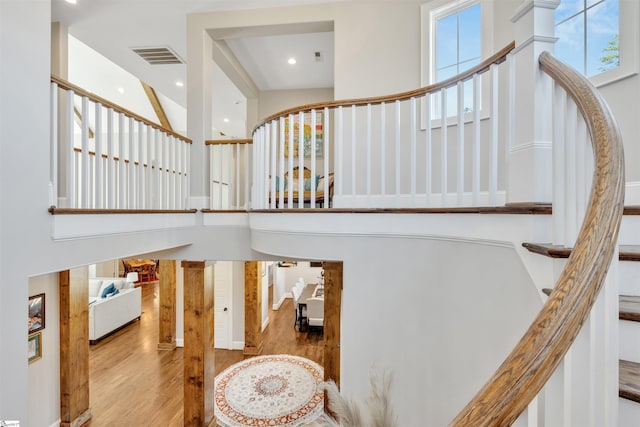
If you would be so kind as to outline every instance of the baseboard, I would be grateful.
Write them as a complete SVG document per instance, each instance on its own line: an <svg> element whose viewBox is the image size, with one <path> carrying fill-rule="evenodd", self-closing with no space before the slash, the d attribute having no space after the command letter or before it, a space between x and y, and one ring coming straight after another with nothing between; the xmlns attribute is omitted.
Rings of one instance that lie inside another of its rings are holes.
<svg viewBox="0 0 640 427"><path fill-rule="evenodd" d="M184 339L182 338L177 338L176 341L176 347L184 347Z"/></svg>
<svg viewBox="0 0 640 427"><path fill-rule="evenodd" d="M625 206L640 205L640 182L627 182L625 190Z"/></svg>
<svg viewBox="0 0 640 427"><path fill-rule="evenodd" d="M268 325L269 323L269 317L267 317L263 323L262 326L262 331L264 331Z"/></svg>
<svg viewBox="0 0 640 427"><path fill-rule="evenodd" d="M61 419L56 420L53 424L52 424L48 427L60 427L61 421Z"/></svg>
<svg viewBox="0 0 640 427"><path fill-rule="evenodd" d="M272 309L277 311L280 307L286 298L292 298L292 296L288 293L282 296L279 301L273 304Z"/></svg>
<svg viewBox="0 0 640 427"><path fill-rule="evenodd" d="M243 350L244 348L244 341L232 341L231 348L233 350Z"/></svg>

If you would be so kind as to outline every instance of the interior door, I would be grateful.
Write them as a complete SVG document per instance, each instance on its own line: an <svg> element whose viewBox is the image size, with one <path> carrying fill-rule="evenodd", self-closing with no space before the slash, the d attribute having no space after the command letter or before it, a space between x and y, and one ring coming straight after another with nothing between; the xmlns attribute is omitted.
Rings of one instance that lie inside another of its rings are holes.
<svg viewBox="0 0 640 427"><path fill-rule="evenodd" d="M232 278L233 262L229 261L220 261L215 263L214 272L214 347L222 349L232 349L231 333L232 319L231 314Z"/></svg>

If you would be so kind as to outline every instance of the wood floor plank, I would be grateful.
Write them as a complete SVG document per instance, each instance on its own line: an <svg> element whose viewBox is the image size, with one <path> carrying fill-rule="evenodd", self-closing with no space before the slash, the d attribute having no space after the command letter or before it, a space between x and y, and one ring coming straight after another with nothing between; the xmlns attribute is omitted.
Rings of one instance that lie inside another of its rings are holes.
<svg viewBox="0 0 640 427"><path fill-rule="evenodd" d="M164 426L177 427L183 425L183 351L180 347L172 351L157 351L159 293L157 284L145 285L142 289L142 303L143 313L140 320L106 338L90 348L90 405L93 417L87 425L93 427L121 425L140 426ZM278 311L270 310L269 323L263 334L264 345L262 354L290 354L308 358L323 365L323 338L321 333L301 333L294 329L294 311L291 299L286 299ZM243 360L243 350L215 350L216 375L233 364ZM272 307L271 289L269 307Z"/></svg>

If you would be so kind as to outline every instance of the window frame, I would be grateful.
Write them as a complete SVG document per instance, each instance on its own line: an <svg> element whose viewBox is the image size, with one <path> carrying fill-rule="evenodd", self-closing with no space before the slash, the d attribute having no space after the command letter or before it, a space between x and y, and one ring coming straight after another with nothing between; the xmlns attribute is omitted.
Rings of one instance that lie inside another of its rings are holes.
<svg viewBox="0 0 640 427"><path fill-rule="evenodd" d="M490 56L493 52L493 2L489 0L436 0L421 5L421 86L424 87L435 83L436 69L435 51L436 47L436 27L435 22L439 19L459 12L476 4L480 4L480 19L481 45L480 62ZM480 105L480 116L482 121L489 117L489 96L481 96ZM489 93L489 80L484 77L481 81L481 93ZM447 116L446 126L457 124L457 115ZM430 119L432 129L441 127L441 118ZM473 112L463 114L465 123L472 121ZM421 128L426 129L426 117L422 113Z"/></svg>

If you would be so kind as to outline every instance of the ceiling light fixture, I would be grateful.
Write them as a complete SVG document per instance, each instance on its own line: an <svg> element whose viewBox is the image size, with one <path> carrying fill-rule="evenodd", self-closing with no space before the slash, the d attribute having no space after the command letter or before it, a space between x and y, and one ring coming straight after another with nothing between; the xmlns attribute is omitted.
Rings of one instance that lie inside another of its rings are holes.
<svg viewBox="0 0 640 427"><path fill-rule="evenodd" d="M66 2L71 4L75 4L78 2L75 0L65 0Z"/></svg>
<svg viewBox="0 0 640 427"><path fill-rule="evenodd" d="M123 92L124 94L124 89L121 87L120 86L117 90L118 92L122 94Z"/></svg>
<svg viewBox="0 0 640 427"><path fill-rule="evenodd" d="M288 59L288 63L291 65L297 64L295 63L297 62L295 58L292 57Z"/></svg>
<svg viewBox="0 0 640 427"><path fill-rule="evenodd" d="M184 85L185 84L181 81L179 80L175 82L175 85L178 87L183 87Z"/></svg>
<svg viewBox="0 0 640 427"><path fill-rule="evenodd" d="M226 117L222 120L226 123L230 122L229 121L229 118L226 118Z"/></svg>

